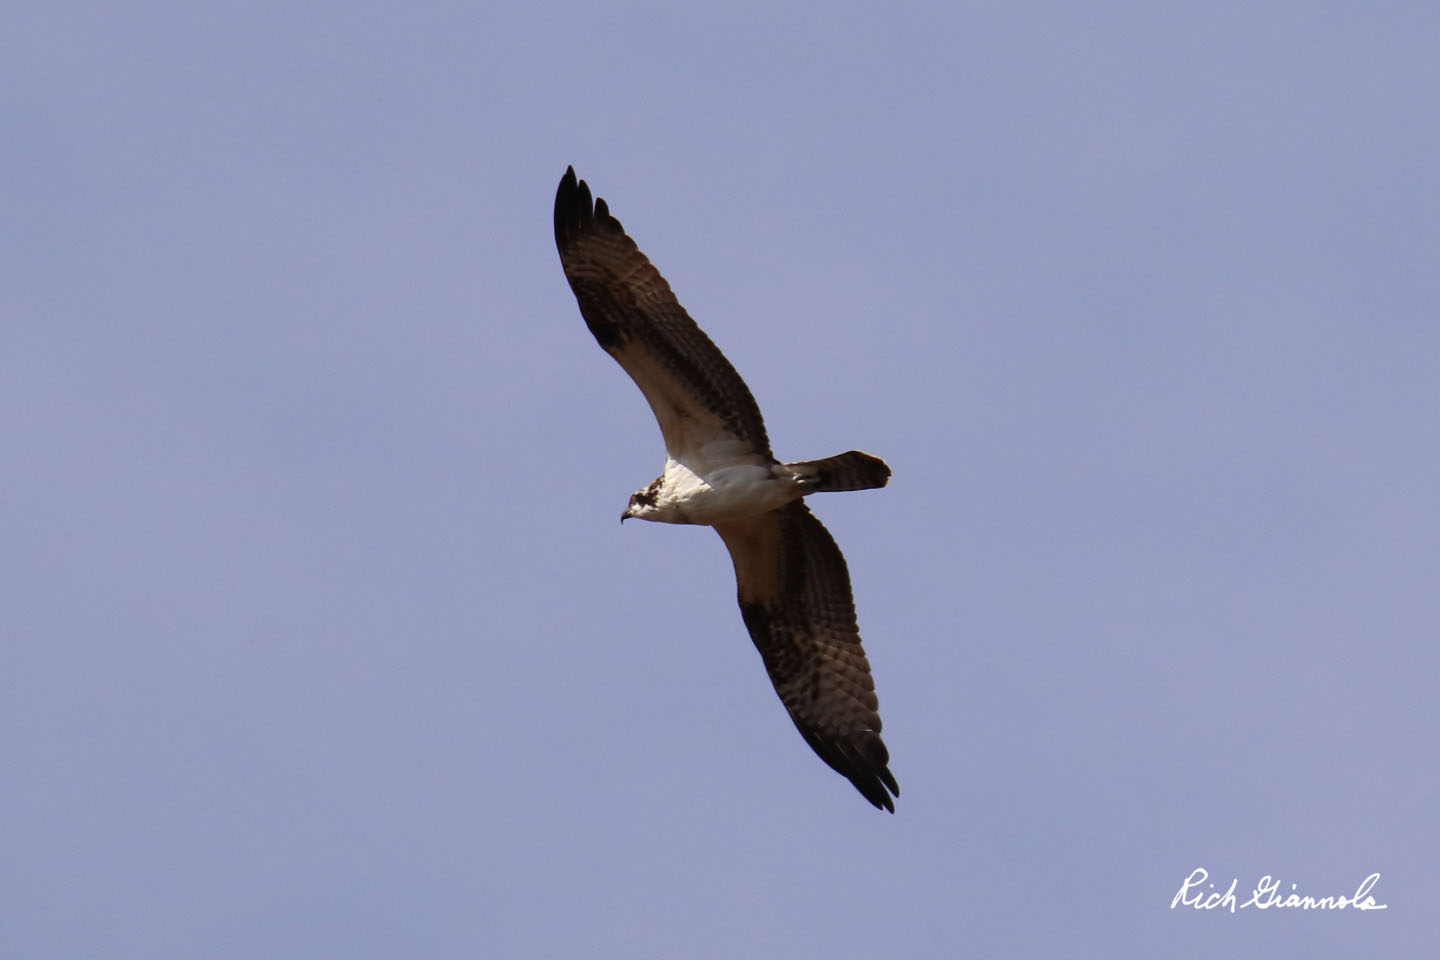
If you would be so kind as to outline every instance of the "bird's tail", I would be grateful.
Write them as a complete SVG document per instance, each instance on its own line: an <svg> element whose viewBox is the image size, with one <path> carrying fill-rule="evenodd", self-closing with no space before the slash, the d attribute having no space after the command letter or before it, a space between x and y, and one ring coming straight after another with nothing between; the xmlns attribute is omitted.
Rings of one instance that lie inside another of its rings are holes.
<svg viewBox="0 0 1440 960"><path fill-rule="evenodd" d="M825 492L859 490L885 487L892 472L883 460L859 451L851 451L819 460L788 463L779 466L783 470L808 488L807 492Z"/></svg>

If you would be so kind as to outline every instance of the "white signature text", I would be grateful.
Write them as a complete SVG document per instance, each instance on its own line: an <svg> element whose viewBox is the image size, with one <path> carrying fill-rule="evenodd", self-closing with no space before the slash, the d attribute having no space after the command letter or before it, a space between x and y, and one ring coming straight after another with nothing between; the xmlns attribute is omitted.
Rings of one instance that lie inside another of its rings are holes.
<svg viewBox="0 0 1440 960"><path fill-rule="evenodd" d="M1224 891L1217 890L1204 867L1197 867L1185 880L1172 900L1171 910L1183 905L1198 910L1226 909L1233 914L1238 910L1253 907L1260 910L1296 908L1303 910L1343 910L1349 908L1362 911L1388 909L1388 904L1377 903L1371 893L1381 877L1379 873L1373 873L1364 879L1351 896L1330 896L1316 897L1297 893L1295 882L1290 884L1290 893L1280 891L1280 881L1269 875L1263 876L1244 902L1237 899L1238 878L1232 880Z"/></svg>

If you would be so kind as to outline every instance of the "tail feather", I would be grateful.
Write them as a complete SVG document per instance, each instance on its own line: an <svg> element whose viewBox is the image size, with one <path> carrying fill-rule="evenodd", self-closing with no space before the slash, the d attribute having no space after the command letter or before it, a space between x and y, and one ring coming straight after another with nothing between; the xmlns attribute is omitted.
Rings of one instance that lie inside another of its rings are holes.
<svg viewBox="0 0 1440 960"><path fill-rule="evenodd" d="M814 492L828 492L870 489L884 487L888 482L892 471L882 459L854 450L819 460L788 463L782 465L784 469Z"/></svg>

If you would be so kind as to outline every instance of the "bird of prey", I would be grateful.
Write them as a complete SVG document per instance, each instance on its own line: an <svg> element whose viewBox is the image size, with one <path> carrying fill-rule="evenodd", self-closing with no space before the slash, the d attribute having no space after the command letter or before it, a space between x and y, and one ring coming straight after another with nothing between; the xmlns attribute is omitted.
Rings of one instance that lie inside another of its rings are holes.
<svg viewBox="0 0 1440 960"><path fill-rule="evenodd" d="M555 238L563 268L591 334L637 383L659 422L668 457L662 475L632 496L621 518L713 526L725 543L734 564L741 615L781 700L805 741L828 765L848 779L873 806L893 812L899 792L880 733L882 725L868 663L859 635L847 566L836 543L802 499L812 493L885 487L892 471L883 460L856 450L816 461L780 462L773 456L759 407L736 370L681 306L663 277L571 166L559 184L554 207Z"/></svg>

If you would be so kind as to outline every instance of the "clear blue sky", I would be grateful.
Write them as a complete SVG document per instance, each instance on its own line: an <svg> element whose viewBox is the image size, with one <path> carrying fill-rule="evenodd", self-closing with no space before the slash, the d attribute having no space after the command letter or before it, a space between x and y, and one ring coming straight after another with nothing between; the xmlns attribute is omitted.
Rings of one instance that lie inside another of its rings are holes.
<svg viewBox="0 0 1440 960"><path fill-rule="evenodd" d="M0 953L8 960L123 958L1194 956L1420 957L1436 944L1440 517L1440 8L1427 4L85 4L10 3L0 27L0 576ZM890 488L814 501L848 557L901 795L894 817L878 813L812 755L788 722L741 624L724 546L710 530L615 522L629 495L662 467L660 436L640 394L585 330L552 248L550 210L556 182L571 163L602 195L752 386L782 458L869 449L895 468ZM1314 896L1349 894L1374 871L1383 913L1199 912L1169 905L1196 866L1245 892L1268 873Z"/></svg>

